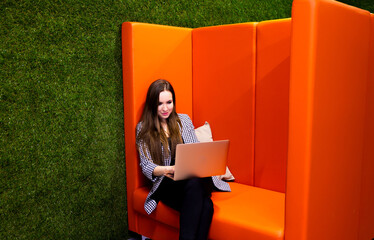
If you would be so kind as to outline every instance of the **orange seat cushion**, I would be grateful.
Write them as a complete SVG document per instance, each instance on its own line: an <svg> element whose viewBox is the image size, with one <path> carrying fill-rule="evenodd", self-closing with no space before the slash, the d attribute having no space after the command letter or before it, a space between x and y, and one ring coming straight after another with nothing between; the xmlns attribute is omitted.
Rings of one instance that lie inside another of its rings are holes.
<svg viewBox="0 0 374 240"><path fill-rule="evenodd" d="M284 229L285 197L284 193L277 192L237 183L229 183L233 192L214 192L212 198L214 205L214 214L209 237L212 239L238 239L243 238L261 240L267 240L284 239ZM160 202L158 207L150 217L173 227L178 228L179 224L179 213ZM146 188L139 188L134 193L134 209L142 214L146 214L144 210L144 202L149 190Z"/></svg>

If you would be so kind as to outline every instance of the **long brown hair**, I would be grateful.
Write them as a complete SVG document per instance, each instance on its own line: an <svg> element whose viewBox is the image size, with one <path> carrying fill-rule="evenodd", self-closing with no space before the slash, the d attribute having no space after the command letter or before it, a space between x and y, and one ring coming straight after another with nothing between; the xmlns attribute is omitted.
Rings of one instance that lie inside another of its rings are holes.
<svg viewBox="0 0 374 240"><path fill-rule="evenodd" d="M138 148L142 146L144 151L146 146L148 149L152 159L148 159L159 165L164 165L163 160L164 158L163 153L167 158L170 153L173 158L175 155L175 149L177 144L182 142L181 134L179 130L181 123L177 113L176 112L176 101L174 89L168 81L162 79L158 79L151 84L148 89L146 100L141 119L141 129L136 138ZM173 100L173 109L171 114L166 120L168 127L171 146L169 146L167 135L161 126L161 122L158 115L159 94L166 90L171 92ZM161 146L163 146L164 150L162 153Z"/></svg>

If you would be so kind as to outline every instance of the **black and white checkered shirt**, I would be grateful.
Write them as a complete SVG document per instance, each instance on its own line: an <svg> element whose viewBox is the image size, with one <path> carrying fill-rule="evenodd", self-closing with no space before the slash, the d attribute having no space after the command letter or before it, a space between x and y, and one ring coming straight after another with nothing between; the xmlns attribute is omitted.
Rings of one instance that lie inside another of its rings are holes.
<svg viewBox="0 0 374 240"><path fill-rule="evenodd" d="M164 176L155 177L153 174L154 168L158 166L158 165L152 162L151 156L146 146L145 147L143 152L143 142L139 141L141 142L137 142L138 146L139 153L140 159L140 166L144 175L153 182L153 186L150 191L146 199L144 206L145 211L150 214L155 210L157 206L157 202L151 198L152 194L157 190ZM193 124L190 118L187 114L178 114L181 121L182 127L180 129L182 137L184 143L193 143L198 142L195 132ZM216 188L222 191L231 191L229 184L219 179L214 175L212 178L214 184ZM168 157L164 157L164 162L165 166L170 166L171 158L170 153ZM141 121L137 125L137 135L141 129ZM163 147L162 150L163 153Z"/></svg>

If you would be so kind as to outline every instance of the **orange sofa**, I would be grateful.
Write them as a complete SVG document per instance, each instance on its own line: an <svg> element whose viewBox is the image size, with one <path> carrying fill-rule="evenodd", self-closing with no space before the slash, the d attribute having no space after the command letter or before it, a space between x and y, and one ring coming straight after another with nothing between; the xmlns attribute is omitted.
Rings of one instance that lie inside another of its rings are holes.
<svg viewBox="0 0 374 240"><path fill-rule="evenodd" d="M143 207L150 186L141 172L135 144L135 127L140 118L148 85L157 78L170 80L175 89L177 112L190 114L196 128L206 121L210 122L214 140L231 139L228 165L236 180L230 184L232 193L215 192L212 197L215 211L209 236L210 239L277 239L296 240L329 239L370 239L374 237L374 157L374 15L366 11L333 1L321 0L294 0L291 19L286 19L198 28L194 29L129 22L124 23L122 31L123 53L123 71L128 226L130 230L156 240L178 239L179 216L177 212L161 203L151 215L147 215Z"/></svg>

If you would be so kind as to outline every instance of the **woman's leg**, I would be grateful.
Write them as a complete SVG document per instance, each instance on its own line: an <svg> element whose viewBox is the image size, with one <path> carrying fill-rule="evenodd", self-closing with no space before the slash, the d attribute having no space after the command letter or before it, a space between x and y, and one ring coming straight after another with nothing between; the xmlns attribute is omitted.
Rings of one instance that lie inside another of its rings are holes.
<svg viewBox="0 0 374 240"><path fill-rule="evenodd" d="M165 178L158 191L159 200L180 212L180 234L179 239L184 240L207 239L213 214L213 204L210 198L211 194L211 179L194 178L182 181L174 181Z"/></svg>
<svg viewBox="0 0 374 240"><path fill-rule="evenodd" d="M214 210L213 205L213 203L210 197L205 197L204 199L202 211L200 219L200 223L197 234L197 240L204 240L208 239L208 236L211 223L213 215Z"/></svg>
<svg viewBox="0 0 374 240"><path fill-rule="evenodd" d="M195 240L200 222L200 218L203 207L204 191L203 185L200 179L196 178L191 179L187 180L184 189L184 194L182 205L180 212L180 233L179 240Z"/></svg>
<svg viewBox="0 0 374 240"><path fill-rule="evenodd" d="M210 198L211 194L211 190L208 190L206 184L207 179L193 178L186 181L186 184L184 190L184 198L182 203L182 207L180 213L180 239L207 239L212 218L213 214L213 204L209 204L209 200L212 203Z"/></svg>
<svg viewBox="0 0 374 240"><path fill-rule="evenodd" d="M156 201L160 201L167 205L168 206L180 212L181 207L183 199L183 197L184 185L185 185L184 181L174 181L170 179L165 177L157 190L154 194L152 198L156 200Z"/></svg>

